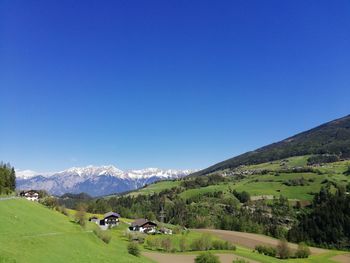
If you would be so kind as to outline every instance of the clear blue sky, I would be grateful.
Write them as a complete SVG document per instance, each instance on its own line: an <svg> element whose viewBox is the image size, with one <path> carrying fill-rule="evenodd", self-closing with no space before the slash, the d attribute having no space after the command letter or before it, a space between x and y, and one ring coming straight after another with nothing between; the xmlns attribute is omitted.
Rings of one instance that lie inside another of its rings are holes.
<svg viewBox="0 0 350 263"><path fill-rule="evenodd" d="M0 160L9 161L18 168L42 171L55 171L73 166L113 164L123 169L149 167L172 168L202 168L236 155L279 140L322 123L350 113L350 1L320 1L316 0L282 1L174 1L30 1L2 0L0 4Z"/></svg>

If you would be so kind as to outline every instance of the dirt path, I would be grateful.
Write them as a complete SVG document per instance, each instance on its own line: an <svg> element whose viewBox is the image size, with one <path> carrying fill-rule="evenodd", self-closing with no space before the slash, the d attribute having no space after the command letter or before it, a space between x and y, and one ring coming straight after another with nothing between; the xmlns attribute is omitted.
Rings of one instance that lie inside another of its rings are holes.
<svg viewBox="0 0 350 263"><path fill-rule="evenodd" d="M331 258L331 259L340 263L349 263L350 261L350 254L344 254L342 255L338 255L334 257Z"/></svg>
<svg viewBox="0 0 350 263"><path fill-rule="evenodd" d="M209 229L195 229L194 231L213 234L223 239L233 243L239 245L253 249L254 249L256 245L262 245L260 244L275 246L278 244L278 240L273 238L261 235L249 233L240 232L223 230ZM311 254L319 254L326 253L327 250L319 248L310 247ZM291 249L297 249L297 245L292 243L288 243Z"/></svg>
<svg viewBox="0 0 350 263"><path fill-rule="evenodd" d="M152 252L144 252L143 255L159 263L193 263L195 258L198 255L188 254L171 254ZM259 262L245 258L231 254L216 254L220 259L220 263L232 263L233 259L244 259L249 262L252 263L259 263Z"/></svg>

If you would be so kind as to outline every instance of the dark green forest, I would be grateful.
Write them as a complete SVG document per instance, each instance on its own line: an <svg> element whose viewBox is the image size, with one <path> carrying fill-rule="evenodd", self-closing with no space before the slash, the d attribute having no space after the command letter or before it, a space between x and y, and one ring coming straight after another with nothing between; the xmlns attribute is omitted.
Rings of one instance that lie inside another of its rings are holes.
<svg viewBox="0 0 350 263"><path fill-rule="evenodd" d="M350 196L347 191L350 191L350 186L346 189L339 187L334 189L331 184L327 187L322 188L320 192L316 195L310 208L310 212L301 214L297 224L289 231L288 236L290 240L296 242L305 241L310 244L339 249L350 249Z"/></svg>
<svg viewBox="0 0 350 263"><path fill-rule="evenodd" d="M0 194L9 194L14 191L15 191L16 185L16 180L15 169L10 164L6 164L2 162L0 162Z"/></svg>

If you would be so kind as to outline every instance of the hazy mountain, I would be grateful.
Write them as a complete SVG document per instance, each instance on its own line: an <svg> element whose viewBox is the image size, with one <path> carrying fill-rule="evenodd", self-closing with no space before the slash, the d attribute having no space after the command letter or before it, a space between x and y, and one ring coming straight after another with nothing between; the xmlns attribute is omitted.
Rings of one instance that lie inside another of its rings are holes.
<svg viewBox="0 0 350 263"><path fill-rule="evenodd" d="M40 189L45 190L54 195L61 195L65 193L77 193L84 192L93 196L97 196L128 191L136 189L159 180L180 178L188 175L194 171L188 170L164 170L156 168L150 168L139 170L122 171L111 165L97 167L93 166L81 167L74 167L67 170L50 174L42 175L29 170L20 171L16 171L16 177L17 189L23 190L26 189Z"/></svg>
<svg viewBox="0 0 350 263"><path fill-rule="evenodd" d="M334 154L342 158L350 158L350 114L348 116L329 122L276 143L271 144L253 151L245 153L236 157L227 160L214 165L206 169L194 173L194 175L202 175L226 169L231 169L243 165L255 164L278 160L294 156L298 156L312 154Z"/></svg>

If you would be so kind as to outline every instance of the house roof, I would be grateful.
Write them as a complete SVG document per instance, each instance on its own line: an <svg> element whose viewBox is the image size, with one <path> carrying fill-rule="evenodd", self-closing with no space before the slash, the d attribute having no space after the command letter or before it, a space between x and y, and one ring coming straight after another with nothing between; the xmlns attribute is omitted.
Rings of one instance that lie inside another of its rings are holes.
<svg viewBox="0 0 350 263"><path fill-rule="evenodd" d="M119 214L111 211L112 212L109 212L105 214L104 213L104 218L111 217L109 216L114 216L119 218L121 216Z"/></svg>
<svg viewBox="0 0 350 263"><path fill-rule="evenodd" d="M135 227L136 226L142 226L148 223L152 224L156 226L157 226L157 224L151 221L150 221L147 219L141 218L143 219L136 219L133 223L132 221L131 226Z"/></svg>

